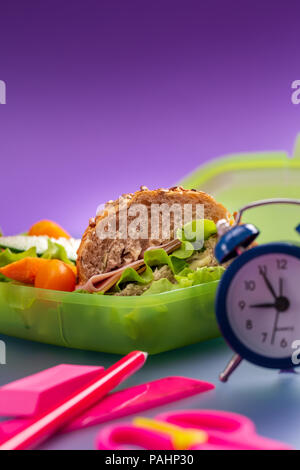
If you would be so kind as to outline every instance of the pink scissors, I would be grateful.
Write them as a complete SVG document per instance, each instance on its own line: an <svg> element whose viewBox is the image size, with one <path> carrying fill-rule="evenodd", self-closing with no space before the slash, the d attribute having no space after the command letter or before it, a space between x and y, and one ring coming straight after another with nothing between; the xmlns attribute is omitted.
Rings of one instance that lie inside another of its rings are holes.
<svg viewBox="0 0 300 470"><path fill-rule="evenodd" d="M136 448L140 448L148 450L291 450L291 447L283 443L259 436L256 432L254 423L248 417L229 412L209 410L188 410L166 413L157 415L154 420L145 418L137 418L131 423L122 423L108 426L102 429L97 437L96 448L100 450L126 450Z"/></svg>

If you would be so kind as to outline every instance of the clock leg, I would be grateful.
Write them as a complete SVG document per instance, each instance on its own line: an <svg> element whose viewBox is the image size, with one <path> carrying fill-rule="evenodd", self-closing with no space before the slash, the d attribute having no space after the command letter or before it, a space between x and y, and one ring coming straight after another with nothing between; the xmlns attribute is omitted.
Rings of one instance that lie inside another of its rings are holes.
<svg viewBox="0 0 300 470"><path fill-rule="evenodd" d="M235 354L229 362L225 369L224 370L220 375L219 377L220 381L224 382L228 382L227 381L230 376L242 361L242 357L237 354Z"/></svg>

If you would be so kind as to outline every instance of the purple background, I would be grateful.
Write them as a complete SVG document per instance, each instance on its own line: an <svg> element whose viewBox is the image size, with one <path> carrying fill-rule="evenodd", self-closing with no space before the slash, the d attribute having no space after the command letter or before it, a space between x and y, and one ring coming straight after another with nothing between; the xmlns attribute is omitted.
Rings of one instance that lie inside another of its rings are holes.
<svg viewBox="0 0 300 470"><path fill-rule="evenodd" d="M291 104L291 81L300 79L299 62L300 33L298 1L223 1L178 0L101 1L97 0L68 1L0 0L0 78L7 82L7 105L0 105L1 207L0 224L7 235L22 231L39 218L53 218L79 237L99 204L124 192L136 190L141 183L153 187L170 186L203 162L222 154L246 150L292 149L294 138L300 127L300 107Z"/></svg>
<svg viewBox="0 0 300 470"><path fill-rule="evenodd" d="M145 184L151 187L170 186L203 162L226 153L252 150L285 149L291 152L295 135L300 129L300 106L291 105L291 82L300 78L299 61L300 46L299 0L229 0L106 0L0 0L0 78L7 82L7 105L0 105L0 224L6 234L20 232L40 218L53 218L79 237L99 203ZM217 382L217 372L221 371L231 354L220 339L148 358L147 366L128 382L129 386L168 375L185 375L215 382L218 389L204 401L196 399L178 407L204 407L230 410L248 415L254 420L260 432L270 437L286 440L299 448L299 382L244 362L226 387ZM8 365L1 369L0 384L60 363L110 365L117 359L109 355L69 349L5 338L8 354ZM45 444L49 448L92 448L98 427L67 436L59 436ZM282 411L278 426L278 408Z"/></svg>

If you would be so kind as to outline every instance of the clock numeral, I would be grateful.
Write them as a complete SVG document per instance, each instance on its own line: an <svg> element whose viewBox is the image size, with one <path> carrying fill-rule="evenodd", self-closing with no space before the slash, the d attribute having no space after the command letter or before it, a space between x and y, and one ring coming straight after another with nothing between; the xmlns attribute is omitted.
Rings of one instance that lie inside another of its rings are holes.
<svg viewBox="0 0 300 470"><path fill-rule="evenodd" d="M247 281L245 281L245 289L249 291L254 291L256 287L256 285L255 281L251 280Z"/></svg>
<svg viewBox="0 0 300 470"><path fill-rule="evenodd" d="M259 265L258 268L260 274L264 274L267 275L267 266L265 265Z"/></svg>
<svg viewBox="0 0 300 470"><path fill-rule="evenodd" d="M288 345L286 340L284 339L286 338L283 338L280 343L281 348L286 348L287 346Z"/></svg>
<svg viewBox="0 0 300 470"><path fill-rule="evenodd" d="M245 308L246 304L246 302L242 300L238 302L240 303L238 304L241 310L243 310Z"/></svg>
<svg viewBox="0 0 300 470"><path fill-rule="evenodd" d="M253 329L253 325L252 320L247 320L246 323L246 329L250 330Z"/></svg>
<svg viewBox="0 0 300 470"><path fill-rule="evenodd" d="M268 336L268 333L267 332L263 332L262 335L262 342L265 343Z"/></svg>
<svg viewBox="0 0 300 470"><path fill-rule="evenodd" d="M287 268L287 264L288 264L286 259L277 259L276 262L277 269L282 270L286 270Z"/></svg>

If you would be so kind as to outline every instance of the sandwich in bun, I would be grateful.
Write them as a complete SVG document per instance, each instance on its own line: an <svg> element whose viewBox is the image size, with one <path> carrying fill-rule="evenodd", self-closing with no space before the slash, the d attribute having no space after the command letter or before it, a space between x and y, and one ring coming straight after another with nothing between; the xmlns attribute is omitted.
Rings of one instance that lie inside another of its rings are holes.
<svg viewBox="0 0 300 470"><path fill-rule="evenodd" d="M98 210L96 217L91 219L80 244L77 257L78 289L82 292L98 293L122 296L129 295L145 295L167 291L219 279L224 271L224 267L219 266L214 254L214 248L217 240L216 223L221 219L231 220L231 216L224 206L219 203L211 196L201 191L185 189L181 187L174 187L167 189L150 190L144 186L134 193L125 194L115 201L110 201Z"/></svg>

